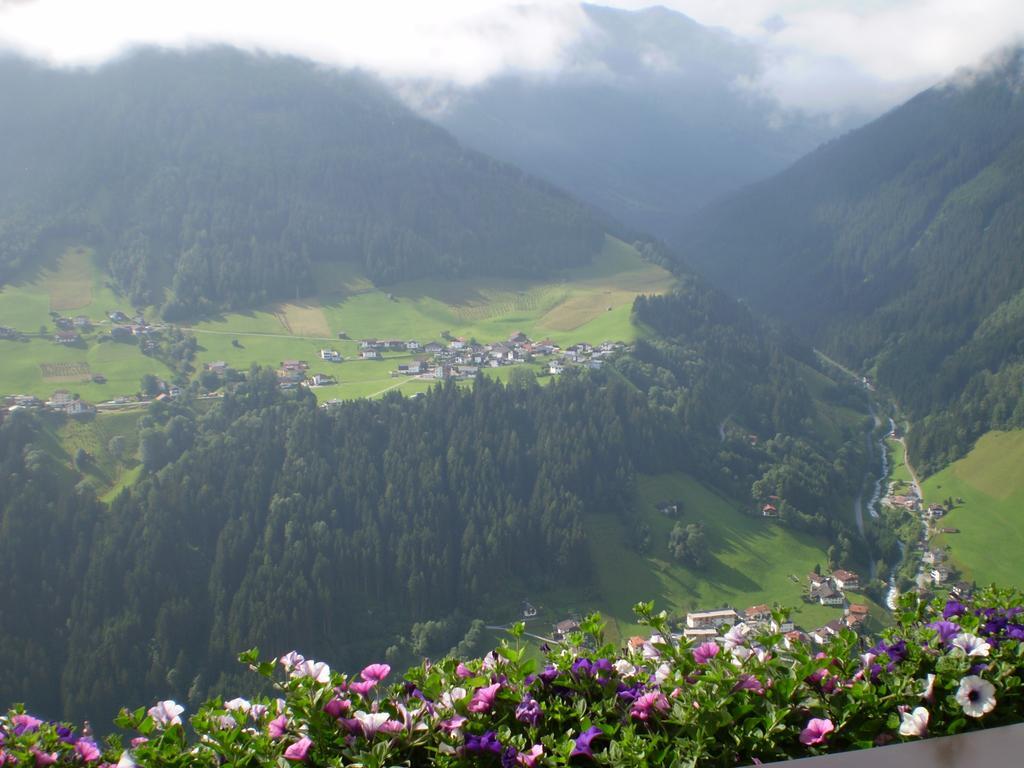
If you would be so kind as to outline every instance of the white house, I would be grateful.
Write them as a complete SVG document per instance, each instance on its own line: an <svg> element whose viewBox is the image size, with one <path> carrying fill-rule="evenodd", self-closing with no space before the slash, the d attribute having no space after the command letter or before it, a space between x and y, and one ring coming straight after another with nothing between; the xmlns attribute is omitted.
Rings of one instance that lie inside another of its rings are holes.
<svg viewBox="0 0 1024 768"><path fill-rule="evenodd" d="M738 613L732 608L709 611L687 613L686 624L688 628L696 629L707 628L717 628L726 624L735 624L738 619Z"/></svg>

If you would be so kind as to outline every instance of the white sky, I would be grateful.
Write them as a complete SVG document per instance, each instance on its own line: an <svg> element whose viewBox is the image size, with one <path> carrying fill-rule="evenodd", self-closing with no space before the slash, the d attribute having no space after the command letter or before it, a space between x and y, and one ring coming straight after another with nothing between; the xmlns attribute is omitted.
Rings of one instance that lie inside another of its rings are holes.
<svg viewBox="0 0 1024 768"><path fill-rule="evenodd" d="M572 0L184 0L0 0L0 45L60 65L96 65L134 45L149 44L178 47L223 41L244 48L301 55L330 65L363 67L387 77L429 77L469 86L507 71L558 72L574 42L588 32L584 14ZM1024 39L1024 0L663 0L662 4L690 15L701 23L722 26L763 45L767 53L765 75L753 86L771 91L787 106L834 113L852 109L876 111L893 105L962 67L978 63L989 51ZM635 0L608 0L604 4L634 9L650 4Z"/></svg>

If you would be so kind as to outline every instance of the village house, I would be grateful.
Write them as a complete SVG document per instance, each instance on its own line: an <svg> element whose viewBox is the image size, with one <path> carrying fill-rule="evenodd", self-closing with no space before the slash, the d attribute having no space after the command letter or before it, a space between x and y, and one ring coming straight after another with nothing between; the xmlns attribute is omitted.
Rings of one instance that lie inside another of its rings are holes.
<svg viewBox="0 0 1024 768"><path fill-rule="evenodd" d="M686 627L683 631L683 637L689 640L702 641L714 640L720 634L716 628L694 628Z"/></svg>
<svg viewBox="0 0 1024 768"><path fill-rule="evenodd" d="M329 362L342 362L342 357L336 350L330 349L320 349L320 356L321 360Z"/></svg>
<svg viewBox="0 0 1024 768"><path fill-rule="evenodd" d="M429 354L438 354L443 350L443 346L437 342L428 342L424 347L424 351Z"/></svg>
<svg viewBox="0 0 1024 768"><path fill-rule="evenodd" d="M206 364L205 369L220 376L225 375L228 369L228 364L224 361L215 361Z"/></svg>
<svg viewBox="0 0 1024 768"><path fill-rule="evenodd" d="M951 575L951 570L947 567L943 565L937 565L930 570L929 575L933 584L937 586L942 584L948 581Z"/></svg>
<svg viewBox="0 0 1024 768"><path fill-rule="evenodd" d="M709 628L716 629L723 625L736 623L739 617L737 612L732 608L709 611L693 612L687 614L686 623L687 627L693 629L705 629Z"/></svg>
<svg viewBox="0 0 1024 768"><path fill-rule="evenodd" d="M59 331L55 334L54 339L58 344L65 345L72 345L77 343L81 340L79 334L73 331Z"/></svg>
<svg viewBox="0 0 1024 768"><path fill-rule="evenodd" d="M74 399L73 395L68 391L63 389L55 390L46 404L50 408L62 409L71 403Z"/></svg>
<svg viewBox="0 0 1024 768"><path fill-rule="evenodd" d="M837 619L829 622L822 627L811 632L809 637L817 644L822 645L828 642L831 638L836 636L841 632L844 627L844 623Z"/></svg>
<svg viewBox="0 0 1024 768"><path fill-rule="evenodd" d="M359 340L359 346L361 350L375 349L379 347L379 343L376 339L370 338L366 339Z"/></svg>
<svg viewBox="0 0 1024 768"><path fill-rule="evenodd" d="M308 386L317 387L334 384L335 380L331 377L323 374L316 374L307 381Z"/></svg>
<svg viewBox="0 0 1024 768"><path fill-rule="evenodd" d="M807 578L811 589L818 588L828 581L829 577L813 572L808 574Z"/></svg>
<svg viewBox="0 0 1024 768"><path fill-rule="evenodd" d="M362 359L373 360L381 359L382 355L377 349L373 348L368 348L360 351L360 356Z"/></svg>
<svg viewBox="0 0 1024 768"><path fill-rule="evenodd" d="M772 620L772 612L771 607L766 604L760 604L748 608L743 612L747 621L762 622L766 622Z"/></svg>
<svg viewBox="0 0 1024 768"><path fill-rule="evenodd" d="M281 362L280 367L286 371L302 372L308 369L308 365L305 361L297 360L286 360Z"/></svg>
<svg viewBox="0 0 1024 768"><path fill-rule="evenodd" d="M867 605L859 604L850 604L845 613L844 619L846 626L852 629L859 629L869 617L869 609Z"/></svg>
<svg viewBox="0 0 1024 768"><path fill-rule="evenodd" d="M405 348L409 351L417 351L423 348L418 341L412 340L406 341Z"/></svg>
<svg viewBox="0 0 1024 768"><path fill-rule="evenodd" d="M926 516L930 519L938 519L942 517L946 514L946 510L942 505L936 504L932 504L927 507Z"/></svg>
<svg viewBox="0 0 1024 768"><path fill-rule="evenodd" d="M775 518L779 517L778 509L775 505L770 503L767 503L762 506L761 511L762 516L769 518Z"/></svg>
<svg viewBox="0 0 1024 768"><path fill-rule="evenodd" d="M91 328L91 322L89 318L82 315L80 315L73 318L73 323L74 327L82 329L86 329Z"/></svg>
<svg viewBox="0 0 1024 768"><path fill-rule="evenodd" d="M17 337L17 332L12 328L5 326L0 326L0 338L6 339L13 338Z"/></svg>
<svg viewBox="0 0 1024 768"><path fill-rule="evenodd" d="M842 606L845 602L845 596L843 592L835 587L835 583L830 580L823 583L818 587L812 587L810 597L817 600L822 606Z"/></svg>
<svg viewBox="0 0 1024 768"><path fill-rule="evenodd" d="M554 625L552 631L552 637L556 640L564 640L569 633L580 631L580 626L577 620L573 619L567 619L559 622Z"/></svg>
<svg viewBox="0 0 1024 768"><path fill-rule="evenodd" d="M559 375L563 373L565 369L563 363L556 361L552 361L549 365L548 370L551 375Z"/></svg>
<svg viewBox="0 0 1024 768"><path fill-rule="evenodd" d="M832 572L831 576L838 589L843 590L847 590L851 589L855 590L859 589L859 575L853 572L841 569Z"/></svg>

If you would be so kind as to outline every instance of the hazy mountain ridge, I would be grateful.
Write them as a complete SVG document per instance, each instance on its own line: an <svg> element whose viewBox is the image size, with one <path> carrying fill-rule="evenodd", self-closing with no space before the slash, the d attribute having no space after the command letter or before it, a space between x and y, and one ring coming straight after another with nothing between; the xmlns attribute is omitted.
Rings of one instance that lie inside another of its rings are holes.
<svg viewBox="0 0 1024 768"><path fill-rule="evenodd" d="M450 135L416 116L367 76L325 71L305 62L213 49L182 54L145 51L92 71L53 71L14 60L0 60L0 87L9 108L0 163L7 181L0 191L0 236L22 248L7 247L7 276L26 265L39 234L70 232L103 242L112 274L134 299L147 304L165 301L172 316L226 306L245 306L306 290L311 282L310 263L320 259L358 262L375 279L383 282L432 274L529 274L586 262L600 246L605 228L589 210L546 184L459 145Z"/></svg>
<svg viewBox="0 0 1024 768"><path fill-rule="evenodd" d="M468 91L446 91L447 103L433 118L470 145L545 178L609 212L631 226L663 236L670 232L680 213L691 211L727 192L775 172L839 130L824 118L783 111L773 99L747 85L758 79L760 50L723 29L704 27L682 14L658 6L634 12L585 4L592 30L571 52L571 62L562 73L540 77L505 76Z"/></svg>
<svg viewBox="0 0 1024 768"><path fill-rule="evenodd" d="M985 370L996 371L1022 353L1010 343L1018 314L1007 311L998 316L1004 329L992 334L995 319L978 332L985 320L1024 288L1024 126L1024 95L1019 88L1023 54L1018 49L989 71L961 76L926 91L876 121L813 152L786 171L696 215L678 232L676 240L688 261L759 309L781 316L815 342L854 366L876 367L881 383L891 388L913 417L921 419L955 403L971 379ZM964 437L952 441L962 450Z"/></svg>

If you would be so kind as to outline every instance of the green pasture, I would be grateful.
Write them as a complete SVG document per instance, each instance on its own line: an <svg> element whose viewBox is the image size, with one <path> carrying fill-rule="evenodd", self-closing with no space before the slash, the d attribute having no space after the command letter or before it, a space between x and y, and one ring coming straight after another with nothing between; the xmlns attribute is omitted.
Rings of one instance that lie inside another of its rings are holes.
<svg viewBox="0 0 1024 768"><path fill-rule="evenodd" d="M969 454L923 482L923 493L927 503L939 503L948 498L964 500L937 523L938 527L958 528L961 533L939 535L933 540L938 546L950 546L952 560L968 581L1024 588L1024 571L1019 563L1024 547L1024 429L1006 432L989 432L981 438Z"/></svg>
<svg viewBox="0 0 1024 768"><path fill-rule="evenodd" d="M712 609L728 605L741 610L758 603L776 604L793 609L791 614L797 625L811 630L843 614L840 609L802 603L807 574L818 564L826 568L826 542L809 535L789 530L773 522L744 514L730 502L683 473L639 477L634 516L628 523L608 514L588 519L589 540L595 569L593 590L587 595L554 594L546 596L546 603L578 604L584 611L599 610L608 620L608 633L614 641L645 631L635 623L632 608L640 600L655 600L656 606L678 616L697 609ZM669 556L667 544L674 521L664 516L654 507L661 500L684 500L681 523L703 522L710 552L709 564L699 572L678 564ZM639 526L633 520L645 523L651 528L651 551L640 555L630 544ZM873 615L883 617L883 610L858 594L851 599L871 605Z"/></svg>
<svg viewBox="0 0 1024 768"><path fill-rule="evenodd" d="M913 479L906 463L905 443L888 437L885 442L888 455L889 467L889 481L898 483L897 488L909 489Z"/></svg>

